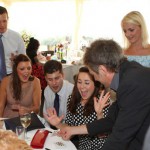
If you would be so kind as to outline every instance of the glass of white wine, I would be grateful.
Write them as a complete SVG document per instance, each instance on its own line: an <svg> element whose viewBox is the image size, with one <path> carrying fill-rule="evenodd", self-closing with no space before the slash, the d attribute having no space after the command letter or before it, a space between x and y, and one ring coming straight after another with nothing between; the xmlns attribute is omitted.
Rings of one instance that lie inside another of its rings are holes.
<svg viewBox="0 0 150 150"><path fill-rule="evenodd" d="M27 113L23 115L20 115L20 120L22 125L25 129L25 139L28 140L27 133L27 128L31 123L31 114L29 113Z"/></svg>

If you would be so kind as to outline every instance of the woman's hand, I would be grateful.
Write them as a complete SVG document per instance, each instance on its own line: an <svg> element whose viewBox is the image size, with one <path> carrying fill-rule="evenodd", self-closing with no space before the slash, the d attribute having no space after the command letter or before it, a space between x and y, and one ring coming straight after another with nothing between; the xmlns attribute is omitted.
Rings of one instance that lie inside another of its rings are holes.
<svg viewBox="0 0 150 150"><path fill-rule="evenodd" d="M60 117L58 117L56 112L55 108L51 108L47 109L47 114L44 113L44 118L52 125L58 128L59 128L59 124L60 126L62 119L63 121L64 116L63 115Z"/></svg>
<svg viewBox="0 0 150 150"><path fill-rule="evenodd" d="M97 114L97 119L103 118L103 109L109 105L110 105L110 102L108 102L109 97L110 99L110 94L108 91L104 96L104 91L102 91L99 99L95 97L94 98L94 108Z"/></svg>
<svg viewBox="0 0 150 150"><path fill-rule="evenodd" d="M20 105L21 104L12 104L11 107L12 110L15 111L19 111Z"/></svg>
<svg viewBox="0 0 150 150"><path fill-rule="evenodd" d="M23 115L27 113L31 113L31 109L30 108L19 105L18 104L19 115Z"/></svg>

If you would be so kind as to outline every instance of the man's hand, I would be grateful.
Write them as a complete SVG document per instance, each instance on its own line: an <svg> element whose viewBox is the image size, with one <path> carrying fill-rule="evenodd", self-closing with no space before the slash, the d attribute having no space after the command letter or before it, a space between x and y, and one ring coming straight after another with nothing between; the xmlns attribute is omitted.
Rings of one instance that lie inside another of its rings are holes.
<svg viewBox="0 0 150 150"><path fill-rule="evenodd" d="M62 128L61 129L58 133L58 135L62 137L64 140L68 140L72 137L73 133L74 132L72 132L74 127L66 126Z"/></svg>
<svg viewBox="0 0 150 150"><path fill-rule="evenodd" d="M79 135L88 134L88 133L86 125L82 125L80 126L66 126L62 128L61 129L58 134L60 135L58 136L61 136L64 140L68 140L74 135Z"/></svg>
<svg viewBox="0 0 150 150"><path fill-rule="evenodd" d="M63 115L59 117L57 115L55 108L50 108L48 109L47 110L47 114L44 114L44 118L52 125L58 127L62 120L63 120L64 116L65 115Z"/></svg>

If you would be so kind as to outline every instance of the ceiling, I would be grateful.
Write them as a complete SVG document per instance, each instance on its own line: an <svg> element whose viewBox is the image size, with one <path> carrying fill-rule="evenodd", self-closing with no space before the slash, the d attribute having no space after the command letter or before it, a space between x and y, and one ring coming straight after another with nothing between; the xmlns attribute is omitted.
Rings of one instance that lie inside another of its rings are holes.
<svg viewBox="0 0 150 150"><path fill-rule="evenodd" d="M3 2L4 4L4 6L8 6L15 2L31 2L42 1L40 0L0 0L0 2ZM60 1L58 0L41 0L44 1Z"/></svg>

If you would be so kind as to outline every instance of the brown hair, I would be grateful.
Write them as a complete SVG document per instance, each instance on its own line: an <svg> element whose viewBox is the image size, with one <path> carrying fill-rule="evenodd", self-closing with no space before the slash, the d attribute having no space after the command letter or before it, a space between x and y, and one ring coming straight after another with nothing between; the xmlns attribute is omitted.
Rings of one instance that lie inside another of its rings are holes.
<svg viewBox="0 0 150 150"><path fill-rule="evenodd" d="M104 65L109 71L113 72L117 72L119 68L121 62L124 58L122 51L122 48L116 42L112 40L99 39L95 41L89 46L91 47L87 47L86 52L85 52L83 60L85 65L89 67L92 70L97 73L98 73L98 69L99 65Z"/></svg>
<svg viewBox="0 0 150 150"><path fill-rule="evenodd" d="M2 15L3 14L7 14L7 18L8 16L8 12L6 8L1 6L0 7L0 14Z"/></svg>
<svg viewBox="0 0 150 150"><path fill-rule="evenodd" d="M78 113L76 111L77 106L80 102L81 100L81 96L77 87L78 77L81 72L87 73L92 81L94 82L95 86L94 92L93 93L86 104L85 103L84 109L84 113L82 113L86 116L87 116L94 111L94 103L93 99L95 95L96 97L99 93L99 91L100 87L95 85L97 85L97 82L95 80L93 75L91 74L90 73L88 68L86 67L82 67L79 69L79 73L75 76L75 83L72 94L72 98L71 99L68 107L70 112L73 114L74 114Z"/></svg>
<svg viewBox="0 0 150 150"><path fill-rule="evenodd" d="M46 73L51 74L58 71L62 74L63 74L63 71L62 64L56 60L51 60L47 61L44 65L44 75L48 74Z"/></svg>
<svg viewBox="0 0 150 150"><path fill-rule="evenodd" d="M12 74L12 83L11 85L13 93L13 98L14 96L15 100L20 100L21 96L21 88L22 90L21 86L21 82L18 75L17 71L17 67L20 62L26 62L30 61L31 63L31 61L28 56L23 54L20 54L14 58L13 63L13 67L12 71L13 69ZM28 79L31 81L33 81L34 78L32 76Z"/></svg>

